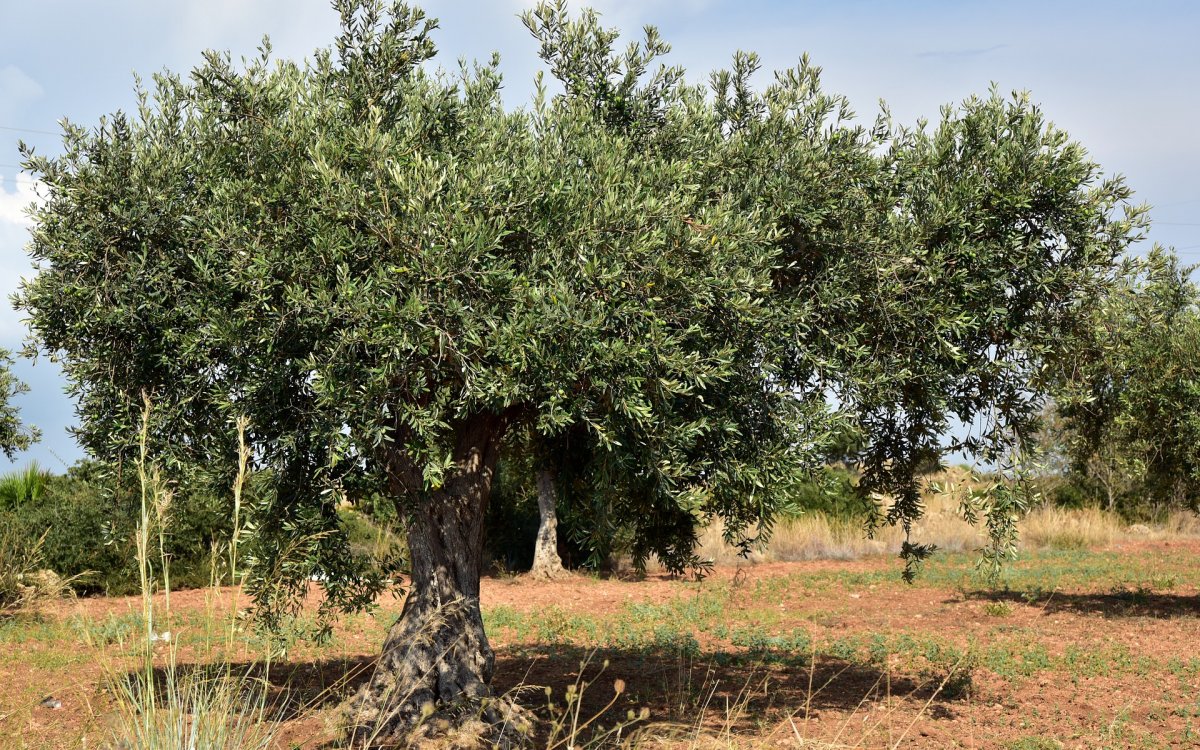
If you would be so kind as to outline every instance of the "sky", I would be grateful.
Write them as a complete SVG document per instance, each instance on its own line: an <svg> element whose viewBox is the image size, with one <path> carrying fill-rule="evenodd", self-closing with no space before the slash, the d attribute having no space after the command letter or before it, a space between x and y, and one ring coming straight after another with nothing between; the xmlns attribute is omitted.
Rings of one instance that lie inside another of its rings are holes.
<svg viewBox="0 0 1200 750"><path fill-rule="evenodd" d="M1200 24L1200 3L1150 0L1130 2L869 0L827 2L768 0L594 0L605 22L635 38L646 23L656 25L673 48L666 62L685 66L690 81L705 81L711 70L727 66L735 50L758 51L766 71L793 66L805 51L824 69L824 89L846 95L862 119L872 120L883 98L899 122L914 124L919 116L936 119L940 106L985 93L994 82L1002 91L1028 90L1053 122L1069 131L1107 172L1124 174L1140 200L1154 206L1150 241L1173 246L1186 261L1200 263L1200 47L1194 35ZM302 58L331 43L337 31L337 15L325 0L0 0L0 173L0 348L19 349L28 334L19 314L5 300L34 270L24 251L29 226L23 208L36 199L36 186L18 170L18 138L51 155L59 152L58 123L63 118L91 127L105 114L132 107L134 74L191 70L205 49L230 50L235 57L254 55L263 34L270 36L277 57ZM533 0L431 0L417 4L442 22L434 37L442 64L452 68L460 57L484 59L499 50L507 104L518 107L529 99L537 68L536 47L517 17ZM15 370L31 389L16 401L25 420L43 430L42 442L16 459L16 465L33 459L58 472L84 455L66 431L76 418L57 366L43 358L19 361Z"/></svg>

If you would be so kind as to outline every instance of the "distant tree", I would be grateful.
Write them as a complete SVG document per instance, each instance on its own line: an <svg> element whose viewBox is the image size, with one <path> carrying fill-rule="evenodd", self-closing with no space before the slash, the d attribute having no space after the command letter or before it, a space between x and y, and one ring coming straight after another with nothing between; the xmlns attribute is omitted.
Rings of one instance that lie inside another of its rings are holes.
<svg viewBox="0 0 1200 750"><path fill-rule="evenodd" d="M1055 395L1062 439L1071 471L1100 485L1108 509L1112 511L1123 496L1136 505L1147 502L1176 507L1195 507L1200 500L1200 293L1190 279L1191 268L1181 266L1175 254L1156 247L1146 258L1132 261L1070 348L1071 356L1063 360Z"/></svg>
<svg viewBox="0 0 1200 750"><path fill-rule="evenodd" d="M6 350L0 349L0 449L9 460L13 459L17 452L28 449L41 435L35 427L25 426L20 419L19 412L13 401L15 397L28 391L28 386L17 378L11 371L13 361L10 353Z"/></svg>
<svg viewBox="0 0 1200 750"><path fill-rule="evenodd" d="M157 459L179 477L233 465L232 419L247 416L256 462L276 484L253 514L252 587L264 605L285 602L271 592L304 591L311 572L323 572L327 609L367 605L382 583L350 555L334 511L339 493L377 491L392 498L406 527L412 562L411 590L372 679L352 701L351 736L385 741L421 722L480 715L500 731L506 712L489 688L494 662L478 610L484 520L497 460L507 450L528 450L523 433L554 451L576 429L582 454L556 463L572 472L572 513L589 520L597 541L619 528L630 535L635 561L653 555L674 571L696 566L696 529L719 517L730 541L749 547L790 502L794 481L822 464L836 435L855 434L864 491L895 498L878 520L909 526L921 514L919 471L951 448L992 459L1024 446L1042 405L1043 371L1111 280L1113 264L1142 227L1139 210L1114 215L1129 195L1023 97L969 99L932 129L857 125L844 99L821 92L818 69L803 60L760 92L750 86L758 58L742 53L705 88L654 62L667 48L654 30L623 52L591 11L572 19L562 3L540 6L526 20L562 93L540 91L528 109L504 110L496 61L447 74L430 72L432 22L400 2L338 0L343 26L335 46L302 65L261 56L240 69L213 52L188 80L162 74L133 117L117 113L92 131L69 124L62 157L25 156L46 187L29 248L43 270L18 295L40 350L61 361L79 405L81 439L90 452L116 462L132 454L144 392L155 402L149 441ZM1009 542L1018 496L1002 494L983 511L998 550ZM983 416L983 432L958 441L947 437L951 424ZM913 542L904 551L916 561L929 551Z"/></svg>

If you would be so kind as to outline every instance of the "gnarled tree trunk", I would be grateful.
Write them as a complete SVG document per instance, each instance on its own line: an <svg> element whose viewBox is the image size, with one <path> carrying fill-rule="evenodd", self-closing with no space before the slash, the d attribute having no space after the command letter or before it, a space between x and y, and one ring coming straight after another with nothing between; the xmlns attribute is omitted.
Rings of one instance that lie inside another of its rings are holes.
<svg viewBox="0 0 1200 750"><path fill-rule="evenodd" d="M495 657L485 634L480 610L479 593L485 517L502 424L491 415L469 420L460 427L455 470L440 490L424 492L418 466L407 465L404 456L394 456L393 489L409 498L397 504L406 517L412 569L410 588L400 617L390 630L372 677L349 702L346 732L353 748L409 746L423 736L459 730L472 738L507 745L521 733L513 724L514 708L494 698L490 687Z"/></svg>
<svg viewBox="0 0 1200 750"><path fill-rule="evenodd" d="M535 545L534 557L530 575L535 578L552 580L564 577L568 574L563 565L557 549L557 507L556 476L551 468L541 468L537 474L537 487L540 522Z"/></svg>

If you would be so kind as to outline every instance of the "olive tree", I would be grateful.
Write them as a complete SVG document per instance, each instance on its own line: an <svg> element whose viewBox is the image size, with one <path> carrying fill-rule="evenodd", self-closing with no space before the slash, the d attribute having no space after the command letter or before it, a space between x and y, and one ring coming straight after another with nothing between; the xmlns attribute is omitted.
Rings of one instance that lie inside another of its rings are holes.
<svg viewBox="0 0 1200 750"><path fill-rule="evenodd" d="M1055 371L1055 406L1059 424L1058 434L1072 473L1098 483L1104 494L1107 508L1112 511L1123 496L1134 505L1149 501L1163 506L1195 508L1200 499L1200 293L1190 279L1191 268L1182 266L1173 253L1156 247L1146 257L1132 260L1077 337L1069 355Z"/></svg>
<svg viewBox="0 0 1200 750"><path fill-rule="evenodd" d="M668 49L653 30L625 50L591 11L572 18L561 3L542 6L526 17L551 78L525 108L503 106L498 61L431 70L433 22L401 2L337 0L343 27L333 47L301 62L272 60L269 47L242 65L214 52L188 77L157 75L135 114L116 113L91 130L68 124L61 157L26 156L45 186L29 249L42 270L17 297L33 324L33 347L62 362L78 404L81 441L95 454L117 462L134 452L144 393L154 404L148 445L175 477L229 469L237 453L232 421L246 418L255 464L275 485L251 516L252 588L269 613L321 571L329 610L369 604L381 581L349 555L334 509L340 495L375 491L392 498L406 527L412 562L408 596L371 679L352 700L350 735L384 741L428 719L478 716L499 727L507 713L489 690L494 662L478 609L485 518L496 463L504 451L540 446L565 468L589 490L577 503L597 544L624 528L639 562L652 555L676 571L700 564L693 551L698 527L719 517L730 540L748 547L769 530L797 478L818 467L830 441L852 429L862 447L863 491L886 497L879 520L908 525L920 515L918 467L956 447L989 459L1021 447L1041 406L1042 373L1142 225L1137 209L1117 216L1128 195L1023 96L974 99L944 111L936 127L899 128L883 115L870 127L857 123L845 99L821 91L819 70L804 59L760 91L751 85L758 58L743 52L702 86L655 61ZM1016 499L1002 495L985 510L997 546L1007 541ZM946 437L955 420L973 424L982 414L984 431L961 440ZM905 550L915 560L928 550L913 542Z"/></svg>

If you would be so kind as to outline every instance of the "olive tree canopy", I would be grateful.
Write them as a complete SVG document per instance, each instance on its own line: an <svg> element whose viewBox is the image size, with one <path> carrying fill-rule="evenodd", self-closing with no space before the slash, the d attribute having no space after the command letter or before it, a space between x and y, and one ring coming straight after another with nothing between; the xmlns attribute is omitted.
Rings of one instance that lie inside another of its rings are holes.
<svg viewBox="0 0 1200 750"><path fill-rule="evenodd" d="M89 452L117 461L134 449L144 392L155 404L150 440L158 458L180 477L233 465L233 419L247 417L256 466L270 470L276 489L254 512L251 544L264 598L282 578L299 590L311 571L323 572L330 607L361 606L380 583L348 555L334 512L340 492L380 491L393 498L407 529L413 567L410 593L374 677L354 701L351 733L383 738L421 721L426 704L450 717L462 701L486 703L484 719L500 723L503 711L488 700L493 661L477 607L484 517L495 463L516 429L541 436L547 446L571 430L595 495L589 509L599 540L618 526L633 531L635 556L655 555L674 570L691 566L697 527L718 516L732 541L750 541L787 502L792 481L819 466L826 442L849 427L860 436L864 491L890 496L880 519L907 525L920 514L917 469L952 448L993 460L1021 446L1041 406L1041 374L1142 225L1121 180L1108 178L1024 96L974 98L944 112L935 126L859 125L845 100L821 91L819 70L805 59L760 90L751 85L758 58L741 52L704 86L655 61L667 48L654 31L625 50L591 11L572 19L562 3L541 6L525 18L553 80L524 108L503 106L497 60L445 72L431 68L433 23L400 1L337 0L343 27L333 47L305 61L275 61L268 50L240 65L214 52L186 78L164 72L144 91L137 113L112 115L93 128L67 125L61 157L26 156L45 187L29 249L42 270L18 295L33 325L33 347L62 362L79 405L80 436ZM1008 539L1012 497L985 508L997 545ZM947 437L955 421L983 426L966 440Z"/></svg>

